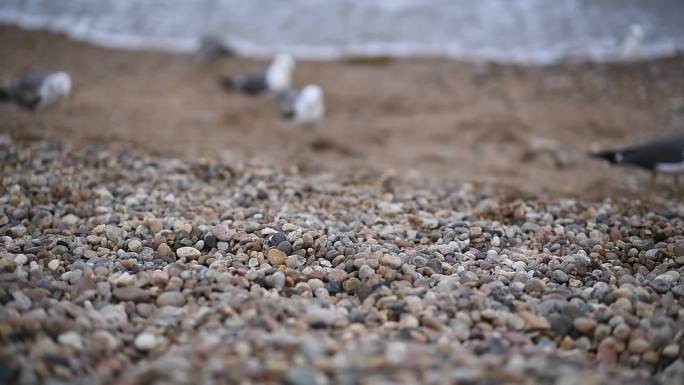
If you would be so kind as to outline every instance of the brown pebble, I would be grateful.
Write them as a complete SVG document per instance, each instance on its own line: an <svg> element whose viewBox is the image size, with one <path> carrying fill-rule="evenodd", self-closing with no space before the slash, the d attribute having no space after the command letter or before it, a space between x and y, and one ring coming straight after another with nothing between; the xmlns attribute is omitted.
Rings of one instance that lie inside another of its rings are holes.
<svg viewBox="0 0 684 385"><path fill-rule="evenodd" d="M280 250L274 248L269 250L267 255L268 261L272 266L280 266L284 264L286 260L287 256L285 253Z"/></svg>
<svg viewBox="0 0 684 385"><path fill-rule="evenodd" d="M172 251L170 247L165 243L161 243L157 248L157 249L156 253L158 257L165 257L169 255Z"/></svg>
<svg viewBox="0 0 684 385"><path fill-rule="evenodd" d="M622 235L618 228L614 227L612 227L609 232L610 240L614 242L622 239Z"/></svg>
<svg viewBox="0 0 684 385"><path fill-rule="evenodd" d="M595 320L591 318L585 317L579 317L574 320L573 324L576 330L584 334L588 335L592 334L597 324Z"/></svg>
<svg viewBox="0 0 684 385"><path fill-rule="evenodd" d="M529 311L521 311L517 314L526 321L526 330L546 330L550 329L550 325L548 321L544 318L533 313Z"/></svg>

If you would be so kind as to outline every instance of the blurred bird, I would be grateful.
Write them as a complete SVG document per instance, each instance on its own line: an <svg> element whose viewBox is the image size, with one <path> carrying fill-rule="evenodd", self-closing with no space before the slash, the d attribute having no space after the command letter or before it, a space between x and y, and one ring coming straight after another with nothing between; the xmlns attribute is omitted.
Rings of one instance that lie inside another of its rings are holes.
<svg viewBox="0 0 684 385"><path fill-rule="evenodd" d="M274 59L272 63L266 72L257 74L252 74L240 77L223 77L221 83L226 90L239 91L249 95L278 94L287 90L290 86L295 65L295 62L292 56L285 54L279 54Z"/></svg>
<svg viewBox="0 0 684 385"><path fill-rule="evenodd" d="M656 140L620 150L598 152L591 155L597 158L605 160L611 164L636 166L652 172L649 191L652 196L655 192L656 175L659 173L674 175L676 188L680 194L682 193L679 182L679 175L684 173L684 132L676 135Z"/></svg>
<svg viewBox="0 0 684 385"><path fill-rule="evenodd" d="M213 35L207 35L200 38L195 56L196 61L206 62L220 58L233 56L236 54L234 49L228 44L218 37Z"/></svg>
<svg viewBox="0 0 684 385"><path fill-rule="evenodd" d="M296 126L308 126L317 124L322 120L325 114L325 107L322 89L317 85L307 85L301 91L289 90L279 94L278 101L279 110L282 116Z"/></svg>
<svg viewBox="0 0 684 385"><path fill-rule="evenodd" d="M35 110L39 110L54 104L58 102L69 95L71 91L72 85L71 77L66 72L57 72L53 73L32 73L18 80L9 82L4 86L0 86L0 101L12 101L25 108Z"/></svg>
<svg viewBox="0 0 684 385"><path fill-rule="evenodd" d="M644 32L642 27L638 24L632 24L624 40L622 50L622 55L623 59L628 60L638 60L641 56L641 49L642 43L644 36Z"/></svg>

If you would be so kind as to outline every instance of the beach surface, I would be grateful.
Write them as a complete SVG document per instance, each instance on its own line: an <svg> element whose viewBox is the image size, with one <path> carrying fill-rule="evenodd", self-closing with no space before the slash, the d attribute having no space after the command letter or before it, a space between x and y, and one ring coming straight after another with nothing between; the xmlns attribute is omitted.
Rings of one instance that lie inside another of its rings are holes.
<svg viewBox="0 0 684 385"><path fill-rule="evenodd" d="M217 76L259 71L267 62L230 58L200 65L187 56L101 49L50 34L0 27L1 77L48 69L70 71L76 84L72 99L35 114L10 104L0 105L0 384L285 384L289 385L482 384L681 384L684 372L684 208L669 179L662 178L655 198L646 197L647 172L607 167L585 156L588 151L633 143L680 130L684 121L683 58L624 64L565 63L543 68L465 63L441 59L361 60L298 63L297 84L318 83L325 89L329 115L320 126L308 129L290 127L278 118L273 100L226 93L217 85Z"/></svg>

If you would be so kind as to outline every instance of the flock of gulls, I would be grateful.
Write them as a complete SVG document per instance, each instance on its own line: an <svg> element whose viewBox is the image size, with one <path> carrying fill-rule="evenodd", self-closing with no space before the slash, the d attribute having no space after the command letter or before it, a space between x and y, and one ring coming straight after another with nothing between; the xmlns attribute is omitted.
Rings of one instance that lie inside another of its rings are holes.
<svg viewBox="0 0 684 385"><path fill-rule="evenodd" d="M220 83L225 90L231 92L236 91L250 96L275 97L280 115L294 126L312 126L321 122L325 115L325 106L322 88L315 84L308 84L300 90L292 88L292 80L296 63L293 57L287 54L277 54L269 67L263 72L231 77L225 76L220 79ZM44 73L40 72L30 74L16 80L12 80L0 85L0 102L13 102L20 106L33 111L38 111L56 104L70 95L72 88L72 78L65 72ZM207 42L203 41L200 47L200 53L204 58L214 56L233 55L231 51L225 46L218 46L214 42L210 48L205 47Z"/></svg>
<svg viewBox="0 0 684 385"><path fill-rule="evenodd" d="M292 88L292 79L296 63L293 57L287 54L279 54L274 57L269 67L263 72L237 76L225 76L220 79L221 86L228 92L240 92L246 95L275 98L277 107L281 116L296 126L312 126L322 121L325 115L325 104L321 87L310 83L299 90ZM654 194L657 173L673 175L677 190L684 197L684 192L680 187L679 175L684 174L684 133L682 133L622 149L599 152L590 155L616 165L634 166L651 171L650 194ZM37 111L56 104L70 94L72 87L71 77L64 72L34 73L19 79L0 85L0 102L13 102L22 107ZM200 41L197 57L202 61L222 56L231 56L235 54L234 50L216 38L206 37ZM623 60L635 60L641 56L641 43L645 35L640 25L633 24L630 28L623 42L622 49Z"/></svg>

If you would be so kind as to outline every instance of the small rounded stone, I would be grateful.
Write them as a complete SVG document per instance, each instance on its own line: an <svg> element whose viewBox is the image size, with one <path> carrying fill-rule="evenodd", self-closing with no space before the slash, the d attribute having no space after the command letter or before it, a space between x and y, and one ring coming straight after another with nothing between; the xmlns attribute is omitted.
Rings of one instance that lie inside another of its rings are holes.
<svg viewBox="0 0 684 385"><path fill-rule="evenodd" d="M573 322L575 329L581 333L589 335L593 333L593 332L596 327L597 323L594 319L585 317L577 317Z"/></svg>
<svg viewBox="0 0 684 385"><path fill-rule="evenodd" d="M176 254L179 258L194 259L198 258L201 254L201 252L195 248L193 247L180 247L176 252Z"/></svg>
<svg viewBox="0 0 684 385"><path fill-rule="evenodd" d="M156 348L158 344L158 340L156 336L150 333L144 332L137 336L134 342L136 348L142 351L150 351Z"/></svg>
<svg viewBox="0 0 684 385"><path fill-rule="evenodd" d="M128 250L132 252L139 252L141 251L143 247L142 243L138 240L135 239L128 242Z"/></svg>
<svg viewBox="0 0 684 385"><path fill-rule="evenodd" d="M276 249L271 249L268 251L267 258L269 263L273 266L279 266L284 264L287 258L287 256L283 251Z"/></svg>
<svg viewBox="0 0 684 385"><path fill-rule="evenodd" d="M184 295L179 292L165 292L160 294L157 298L156 303L159 306L170 306L179 307L184 305L186 301Z"/></svg>
<svg viewBox="0 0 684 385"><path fill-rule="evenodd" d="M24 254L19 254L15 256L14 260L15 264L20 266L26 264L28 261L28 259L26 255Z"/></svg>
<svg viewBox="0 0 684 385"><path fill-rule="evenodd" d="M60 266L60 260L56 259L54 259L50 261L47 266L49 270L54 271L56 271Z"/></svg>
<svg viewBox="0 0 684 385"><path fill-rule="evenodd" d="M525 283L524 290L527 293L543 293L545 289L546 285L543 281L539 279L534 278L529 280Z"/></svg>
<svg viewBox="0 0 684 385"><path fill-rule="evenodd" d="M650 343L646 340L642 338L637 338L637 339L630 341L628 349L632 353L638 354L642 354L648 350L649 350L651 346Z"/></svg>

